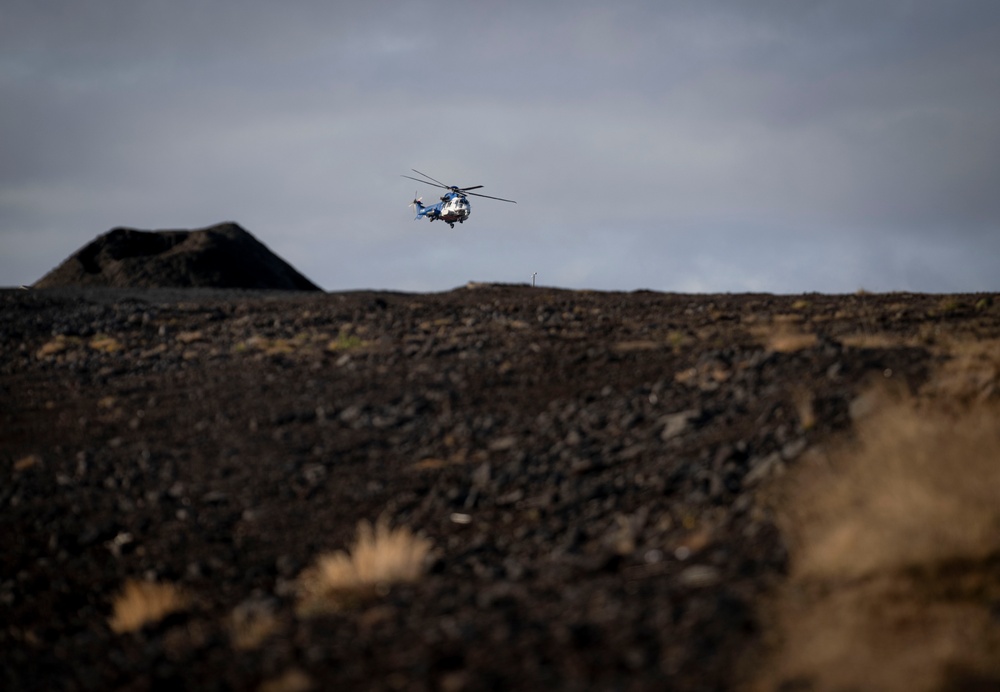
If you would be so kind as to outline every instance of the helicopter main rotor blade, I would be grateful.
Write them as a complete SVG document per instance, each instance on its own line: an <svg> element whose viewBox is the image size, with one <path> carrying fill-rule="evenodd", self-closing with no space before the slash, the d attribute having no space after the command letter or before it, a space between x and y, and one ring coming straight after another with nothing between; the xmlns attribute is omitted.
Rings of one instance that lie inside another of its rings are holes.
<svg viewBox="0 0 1000 692"><path fill-rule="evenodd" d="M474 196L487 198L500 201L508 202L516 204L516 201L497 197L495 197L478 193L469 192L464 194L466 194Z"/></svg>
<svg viewBox="0 0 1000 692"><path fill-rule="evenodd" d="M421 183L443 188L446 189L451 189L450 187L440 184L430 182L423 180L410 176L405 175L401 175L401 177L407 178Z"/></svg>
<svg viewBox="0 0 1000 692"><path fill-rule="evenodd" d="M421 172L415 169L410 169L414 172L420 175L425 177L441 186L449 189L452 187L444 184L428 175Z"/></svg>
<svg viewBox="0 0 1000 692"><path fill-rule="evenodd" d="M480 189L484 185L479 185L462 188L446 185L428 175L421 172L415 169L410 169L414 172L434 182L429 182L412 176L402 175L401 176L421 183L435 186L455 192L464 195L470 195L502 201L516 204L517 201L487 195L479 193L469 192L469 190Z"/></svg>

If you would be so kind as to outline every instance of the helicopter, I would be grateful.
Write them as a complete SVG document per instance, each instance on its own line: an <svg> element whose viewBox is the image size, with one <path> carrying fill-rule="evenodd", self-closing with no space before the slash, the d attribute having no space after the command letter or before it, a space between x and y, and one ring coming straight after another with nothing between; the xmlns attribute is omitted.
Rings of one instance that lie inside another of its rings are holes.
<svg viewBox="0 0 1000 692"><path fill-rule="evenodd" d="M410 170L428 179L429 181L406 175L401 176L415 181L449 190L440 197L440 202L427 206L422 205L422 197L415 197L409 206L416 209L415 221L425 216L431 222L438 220L445 221L453 229L455 223L462 223L470 216L471 208L467 196L471 195L506 202L517 203L513 200L496 197L468 191L484 187L479 185L462 188L446 185L435 179L415 169Z"/></svg>

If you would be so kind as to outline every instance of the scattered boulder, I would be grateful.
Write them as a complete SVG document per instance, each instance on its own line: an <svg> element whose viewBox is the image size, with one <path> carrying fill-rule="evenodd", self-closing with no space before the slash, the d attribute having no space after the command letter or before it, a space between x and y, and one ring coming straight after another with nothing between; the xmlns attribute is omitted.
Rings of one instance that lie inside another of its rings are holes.
<svg viewBox="0 0 1000 692"><path fill-rule="evenodd" d="M96 238L34 284L36 288L78 286L128 288L184 288L193 287L317 291L322 290L236 223L228 222L197 230L146 231L127 228L116 228Z"/></svg>

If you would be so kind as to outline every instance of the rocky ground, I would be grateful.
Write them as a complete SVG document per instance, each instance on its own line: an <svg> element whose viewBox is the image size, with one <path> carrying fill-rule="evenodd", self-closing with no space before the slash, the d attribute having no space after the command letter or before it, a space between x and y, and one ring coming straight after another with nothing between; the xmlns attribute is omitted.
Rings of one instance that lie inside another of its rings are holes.
<svg viewBox="0 0 1000 692"><path fill-rule="evenodd" d="M441 294L248 292L203 290L49 289L0 292L0 521L0 687L6 690L300 689L429 690L531 689L712 690L749 686L758 677L768 639L764 607L789 574L788 543L765 496L770 485L815 449L848 435L872 385L891 381L896 391L919 392L943 358L938 347L945 338L978 341L1000 338L1000 310L987 295L690 295L569 291L523 286L472 285ZM351 548L359 521L380 519L424 537L432 546L419 579L379 587L318 612L302 608L302 575L321 554ZM115 624L116 600L129 580L171 585L184 595L183 606L132 631ZM774 681L774 689L812 689L809 677Z"/></svg>

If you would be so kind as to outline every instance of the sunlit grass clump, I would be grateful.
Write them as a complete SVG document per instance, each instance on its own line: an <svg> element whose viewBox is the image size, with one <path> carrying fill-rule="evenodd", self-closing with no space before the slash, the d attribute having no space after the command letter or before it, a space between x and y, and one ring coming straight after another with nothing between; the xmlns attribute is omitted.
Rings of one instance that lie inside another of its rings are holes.
<svg viewBox="0 0 1000 692"><path fill-rule="evenodd" d="M185 610L190 604L190 598L181 588L169 583L157 583L134 580L126 580L122 590L112 601L112 615L108 623L113 632L118 634L137 631L150 624L156 623L173 613Z"/></svg>
<svg viewBox="0 0 1000 692"><path fill-rule="evenodd" d="M818 454L798 467L784 492L780 520L790 548L790 580L775 608L782 633L778 653L766 667L761 689L777 689L798 681L812 690L876 689L894 691L964 689L959 680L1000 681L1000 631L996 626L995 605L1000 589L996 567L1000 543L1000 408L981 394L983 382L992 384L980 366L985 359L975 350L972 365L958 357L941 368L920 397L895 400L888 392L872 414L857 421L853 442Z"/></svg>
<svg viewBox="0 0 1000 692"><path fill-rule="evenodd" d="M884 410L859 425L857 449L843 453L826 473L814 472L812 486L800 489L800 500L804 514L795 532L804 538L797 571L811 575L861 577L874 571L961 557L981 557L1000 548L1000 436L995 409L975 410L956 417L902 403Z"/></svg>
<svg viewBox="0 0 1000 692"><path fill-rule="evenodd" d="M340 551L320 555L313 566L307 569L299 578L300 613L306 614L334 610L367 600L386 591L391 584L416 581L425 572L431 548L430 541L413 533L405 527L391 528L385 520L380 520L374 525L362 521L358 527L357 537L349 552Z"/></svg>

